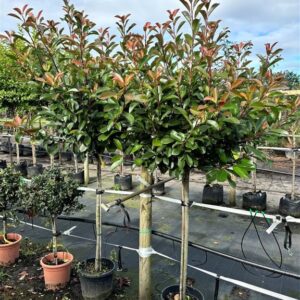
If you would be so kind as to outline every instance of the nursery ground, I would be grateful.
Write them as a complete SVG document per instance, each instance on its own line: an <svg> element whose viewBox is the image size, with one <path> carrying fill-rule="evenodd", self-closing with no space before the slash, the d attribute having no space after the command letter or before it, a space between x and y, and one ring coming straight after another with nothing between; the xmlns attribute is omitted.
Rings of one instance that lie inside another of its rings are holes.
<svg viewBox="0 0 300 300"><path fill-rule="evenodd" d="M228 214L221 214L215 211L193 207L190 214L190 240L210 248L229 254L242 257L241 246L241 240L251 218ZM210 254L206 255L201 251L190 248L189 264L212 271L218 274L233 278L300 299L300 285L298 280L285 277L274 278L266 277L269 273L251 269L245 269L241 264ZM153 229L179 237L181 221L180 222L181 209L179 205L169 203L154 199L153 204ZM268 191L268 212L276 212L280 198L290 190L290 177L288 176L265 173L258 173L258 188ZM153 299L159 299L159 293L166 286L178 282L179 264L154 254L153 258ZM292 226L293 236L293 253L292 257L283 247L284 233L284 226L279 226L275 231L283 256L283 270L300 274L300 227ZM137 299L138 285L138 253L122 249L122 256L123 265L127 272L117 273L117 276L130 278L131 286L125 289L125 299ZM112 227L104 226L103 240L107 242L138 248L138 233L128 229L116 229ZM64 236L59 240L79 261L94 256L95 242ZM273 266L263 251L252 225L245 239L244 249L248 259L269 266ZM225 283L221 281L219 299L232 299L267 300L272 298ZM194 286L202 291L206 299L213 299L215 280L195 270L189 269L189 277L195 280ZM266 234L267 224L261 219L256 222L265 247L276 262L280 263L280 252L273 237ZM59 221L59 230L64 231L76 226L72 233L85 238L94 239L93 225L84 223L65 221ZM157 251L180 260L180 248L178 244L153 236L153 248ZM47 243L50 239L50 233L46 231L26 225L21 225L15 229L34 241ZM74 216L95 220L95 194L91 192L86 192L82 200L86 207L83 211L75 214ZM191 177L191 185L190 192L191 200L201 202L203 185L205 181L203 175L194 173ZM132 226L138 226L139 220L139 199L135 198L126 202L126 207L130 214ZM114 208L108 213L103 212L103 220L118 224L123 224L123 214L118 208ZM174 180L166 185L166 195L176 198L180 198L180 182ZM251 183L246 181L239 181L237 193L237 207L241 207L241 194L251 189ZM113 185L113 178L107 167L104 172L104 187L110 189ZM114 248L107 245L103 248L105 256L110 256ZM115 195L104 195L104 202L109 202L119 197ZM35 219L33 223L49 227L44 219ZM296 181L296 193L300 193L299 186L300 180L299 176ZM91 177L95 177L95 166L91 166ZM225 186L225 203L227 200L228 186ZM76 296L72 295L70 299L81 299L78 293ZM288 172L289 161L287 161L285 167ZM139 185L135 179L135 189ZM95 187L95 183L91 183L89 187ZM57 299L69 299L62 297Z"/></svg>

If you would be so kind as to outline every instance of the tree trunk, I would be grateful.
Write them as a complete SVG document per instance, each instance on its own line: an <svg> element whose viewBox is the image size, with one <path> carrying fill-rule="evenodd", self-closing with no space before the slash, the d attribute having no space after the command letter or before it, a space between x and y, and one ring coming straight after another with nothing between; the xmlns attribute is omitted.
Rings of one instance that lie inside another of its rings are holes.
<svg viewBox="0 0 300 300"><path fill-rule="evenodd" d="M85 185L88 185L89 183L89 153L87 153L86 156L84 163L84 181Z"/></svg>
<svg viewBox="0 0 300 300"><path fill-rule="evenodd" d="M293 151L292 162L292 179L291 196L291 200L294 200L295 198L295 185L296 169L296 151ZM295 132L294 134L293 132L293 148L297 147L296 146Z"/></svg>
<svg viewBox="0 0 300 300"><path fill-rule="evenodd" d="M53 215L51 218L52 228L52 251L54 256L54 260L56 265L58 264L57 257L57 234L56 223L56 219Z"/></svg>
<svg viewBox="0 0 300 300"><path fill-rule="evenodd" d="M100 273L102 266L101 262L102 250L102 214L101 210L102 196L101 194L97 193L96 204L96 245L95 266L95 271ZM97 155L97 190L100 191L102 190L102 185L101 166L101 160L100 155Z"/></svg>
<svg viewBox="0 0 300 300"><path fill-rule="evenodd" d="M252 175L252 188L254 193L256 193L257 189L257 176L256 169L251 173ZM256 165L256 159L254 158L252 158L252 162Z"/></svg>
<svg viewBox="0 0 300 300"><path fill-rule="evenodd" d="M51 154L49 155L50 159L50 165L52 169L54 166L54 155Z"/></svg>
<svg viewBox="0 0 300 300"><path fill-rule="evenodd" d="M188 259L188 252L189 230L189 178L190 170L185 168L182 180L182 215L181 238L181 258L180 281L180 300L185 300L186 294L187 269Z"/></svg>
<svg viewBox="0 0 300 300"><path fill-rule="evenodd" d="M62 165L62 145L59 141L58 150L59 167L60 166Z"/></svg>
<svg viewBox="0 0 300 300"><path fill-rule="evenodd" d="M120 166L120 173L122 174L119 174L123 176L124 174L124 154L121 150L120 152L120 156L121 154L123 158L122 164Z"/></svg>
<svg viewBox="0 0 300 300"><path fill-rule="evenodd" d="M236 187L234 187L230 186L229 189L228 197L229 199L229 205L232 207L236 206ZM235 181L236 181L236 177L234 176L232 176L232 180Z"/></svg>
<svg viewBox="0 0 300 300"><path fill-rule="evenodd" d="M20 164L20 154L19 143L16 142L16 153L17 159L16 157L17 161L17 164Z"/></svg>
<svg viewBox="0 0 300 300"><path fill-rule="evenodd" d="M32 158L33 166L36 166L37 161L36 160L36 147L34 143L32 143Z"/></svg>
<svg viewBox="0 0 300 300"><path fill-rule="evenodd" d="M151 191L148 191L147 194L140 194L140 225L139 246L140 250L143 249L147 249L151 248L151 243L152 221L152 202ZM139 299L148 300L152 300L151 289L151 255L147 257L139 257ZM152 184L152 176L146 168L142 168L141 172L141 176L147 183ZM141 188L146 188L142 183Z"/></svg>
<svg viewBox="0 0 300 300"><path fill-rule="evenodd" d="M78 173L78 163L77 154L73 153L74 157L74 160L75 172Z"/></svg>
<svg viewBox="0 0 300 300"><path fill-rule="evenodd" d="M12 144L12 140L10 136L9 135L8 140L9 152L10 162L11 166L13 163L13 157Z"/></svg>
<svg viewBox="0 0 300 300"><path fill-rule="evenodd" d="M7 219L5 211L3 214L3 235L5 240L7 232L7 226L6 221Z"/></svg>

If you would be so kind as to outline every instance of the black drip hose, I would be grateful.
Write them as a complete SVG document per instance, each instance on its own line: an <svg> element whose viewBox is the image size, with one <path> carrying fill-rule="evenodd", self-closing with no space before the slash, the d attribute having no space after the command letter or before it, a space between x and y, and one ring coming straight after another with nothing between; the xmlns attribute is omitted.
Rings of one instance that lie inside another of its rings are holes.
<svg viewBox="0 0 300 300"><path fill-rule="evenodd" d="M275 235L273 231L272 234L273 237L279 250L280 258L280 263L278 264L270 255L266 249L263 243L256 225L255 223L255 219L257 214L257 210L252 217L252 214L251 216L251 220L245 231L241 240L241 249L244 259L248 260L244 250L244 245L243 247L245 237L249 230L252 224L253 224L259 241L262 248L264 252L269 259L272 263L274 265L279 269L283 268L282 267L283 261L283 257L280 245L279 244L278 240ZM243 268L248 272L253 275L257 276L259 275L263 277L278 278L283 275L277 272L273 271L271 271L271 273L267 275L262 274L258 274L249 270L243 262L242 264ZM268 226L270 225L265 216L266 215L263 215L265 221Z"/></svg>

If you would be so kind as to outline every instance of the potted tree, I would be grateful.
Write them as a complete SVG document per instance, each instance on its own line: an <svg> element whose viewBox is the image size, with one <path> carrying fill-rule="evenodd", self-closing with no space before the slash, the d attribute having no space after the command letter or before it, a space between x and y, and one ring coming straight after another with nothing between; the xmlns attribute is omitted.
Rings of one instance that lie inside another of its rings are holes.
<svg viewBox="0 0 300 300"><path fill-rule="evenodd" d="M36 212L41 212L48 217L51 224L52 232L52 252L41 258L40 263L43 269L46 288L51 290L55 290L65 286L69 282L71 267L73 259L73 255L68 252L58 251L57 246L57 238L59 234L57 230L57 217L62 214L67 214L82 209L83 205L79 202L79 198L82 194L82 192L77 190L78 185L70 175L66 175L58 168L55 167L44 171L44 173L38 176L34 177L29 185L24 187L24 194L26 195L22 200L22 206L25 211Z"/></svg>
<svg viewBox="0 0 300 300"><path fill-rule="evenodd" d="M266 192L258 191L257 192L256 174L256 170L253 170L251 175L252 179L252 191L243 194L243 200L242 207L247 210L252 209L254 210L265 211L267 207L267 196ZM253 159L254 164L255 163L255 159Z"/></svg>
<svg viewBox="0 0 300 300"><path fill-rule="evenodd" d="M292 127L292 142L293 150L289 153L289 157L292 161L292 174L291 193L286 195L280 199L279 208L279 212L281 215L288 216L292 216L296 218L300 218L300 197L298 197L295 193L295 189L296 167L296 163L297 159L299 156L299 149L296 148L296 140L295 136L296 134L296 130L299 128L300 122L296 120Z"/></svg>
<svg viewBox="0 0 300 300"><path fill-rule="evenodd" d="M222 46L228 32L219 30L219 21L208 20L210 15L218 5L208 1L193 1L181 0L185 8L182 18L179 14L179 10L169 11L169 19L163 24L158 23L154 26L147 22L144 27L145 36L135 35L130 32L125 34L123 45L128 48L127 54L136 73L134 79L138 81L138 95L134 94L127 98L131 102L131 112L134 122L129 127L132 133L133 142L131 147L136 157L135 163L153 172L157 167L163 172L169 171L170 174L182 180L182 238L180 283L177 287L178 294L173 297L183 299L190 293L186 288L188 249L189 217L189 176L192 169L199 169L205 172L208 183L228 181L234 187L233 177L248 178L255 165L250 161L252 150L266 133L271 131L273 125L277 123L282 109L289 109L289 104L277 90L281 83L281 78L272 74L271 67L280 60L279 54L281 50L275 48L275 45L266 44L266 54L259 56L261 63L260 70L256 72L248 66L251 43L233 44L232 49L235 55L224 56ZM121 21L128 23L125 15ZM236 153L240 153L242 148L243 154L237 157ZM125 81L124 76L119 79Z"/></svg>
<svg viewBox="0 0 300 300"><path fill-rule="evenodd" d="M15 262L19 255L20 244L22 237L20 234L7 232L7 226L8 218L14 218L16 209L22 196L22 192L20 188L20 173L17 172L11 167L0 170L0 212L2 215L2 222L3 228L2 232L0 236L0 266L6 266Z"/></svg>
<svg viewBox="0 0 300 300"><path fill-rule="evenodd" d="M15 169L22 174L22 176L26 177L27 175L27 162L25 161L20 161L20 148L22 124L22 120L18 115L16 116L15 116L13 120L9 122L5 122L4 125L5 127L12 128L15 130L15 135L16 155L17 157L16 162Z"/></svg>

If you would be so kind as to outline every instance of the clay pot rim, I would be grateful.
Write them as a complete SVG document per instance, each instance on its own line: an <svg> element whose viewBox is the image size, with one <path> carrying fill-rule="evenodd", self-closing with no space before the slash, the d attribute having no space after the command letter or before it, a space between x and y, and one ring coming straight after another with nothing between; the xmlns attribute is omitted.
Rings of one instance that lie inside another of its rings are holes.
<svg viewBox="0 0 300 300"><path fill-rule="evenodd" d="M53 255L53 253L49 253L41 258L40 261L40 265L41 265L43 269L57 269L64 268L72 263L74 259L74 257L71 253L67 252L61 251L56 253L59 254L67 255L68 261L62 264L56 265L47 265L47 264L43 262L46 260L50 261L46 258Z"/></svg>
<svg viewBox="0 0 300 300"><path fill-rule="evenodd" d="M8 248L13 246L21 242L22 238L22 235L21 235L17 233L8 233L7 236L9 237L10 235L14 235L14 237L17 237L17 240L11 243L7 244L0 244L0 247L3 248ZM0 234L0 237L4 236L2 235L4 234Z"/></svg>

